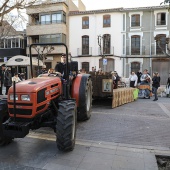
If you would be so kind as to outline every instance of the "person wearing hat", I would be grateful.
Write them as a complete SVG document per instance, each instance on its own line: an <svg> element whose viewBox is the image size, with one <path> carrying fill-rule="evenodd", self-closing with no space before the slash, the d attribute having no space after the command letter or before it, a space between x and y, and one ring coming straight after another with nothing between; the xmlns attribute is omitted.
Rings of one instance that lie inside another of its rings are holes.
<svg viewBox="0 0 170 170"><path fill-rule="evenodd" d="M57 63L55 67L55 71L58 72L60 72L64 80L65 79L67 78L66 67L66 54L62 54L61 58L61 62Z"/></svg>
<svg viewBox="0 0 170 170"><path fill-rule="evenodd" d="M46 66L47 65L43 65L41 70L40 73L41 74L46 74L47 73Z"/></svg>
<svg viewBox="0 0 170 170"><path fill-rule="evenodd" d="M4 81L4 74L6 67L6 65L4 64L1 65L0 76L0 83L1 81L0 86L0 95L3 95L2 92Z"/></svg>

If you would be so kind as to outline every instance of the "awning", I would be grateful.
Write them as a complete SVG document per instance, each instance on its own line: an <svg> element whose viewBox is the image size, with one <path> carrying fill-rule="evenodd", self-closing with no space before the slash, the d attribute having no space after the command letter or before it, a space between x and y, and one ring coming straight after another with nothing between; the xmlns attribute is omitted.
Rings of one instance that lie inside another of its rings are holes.
<svg viewBox="0 0 170 170"><path fill-rule="evenodd" d="M26 56L20 55L16 55L18 56L14 56L9 59L5 64L8 66L30 66L30 58ZM38 66L38 59L34 58L32 58L32 65L34 66ZM43 66L43 63L40 59L39 62L39 66Z"/></svg>

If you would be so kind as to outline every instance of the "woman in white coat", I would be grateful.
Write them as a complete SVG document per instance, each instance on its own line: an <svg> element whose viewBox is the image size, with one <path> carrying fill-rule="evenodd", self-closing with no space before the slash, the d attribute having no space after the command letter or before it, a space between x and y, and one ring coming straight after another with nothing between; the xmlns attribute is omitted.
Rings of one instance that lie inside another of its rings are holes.
<svg viewBox="0 0 170 170"><path fill-rule="evenodd" d="M134 74L136 73L132 71L130 76L129 79L130 83L130 87L136 88L135 87L137 86L138 78L136 74Z"/></svg>

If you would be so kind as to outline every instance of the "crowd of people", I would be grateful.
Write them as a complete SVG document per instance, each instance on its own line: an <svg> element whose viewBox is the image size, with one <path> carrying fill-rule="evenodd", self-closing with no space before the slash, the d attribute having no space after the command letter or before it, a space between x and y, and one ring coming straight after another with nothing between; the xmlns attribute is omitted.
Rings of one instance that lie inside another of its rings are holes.
<svg viewBox="0 0 170 170"><path fill-rule="evenodd" d="M140 70L136 73L136 75L134 71L131 72L129 78L129 83L130 87L134 88L138 87L138 88L143 85L147 86L148 84L148 87L152 86L152 92L154 95L155 96L154 101L158 100L157 91L157 90L160 86L160 81L161 79L158 72L154 72L152 78L148 71L146 68L143 72L143 74ZM18 73L14 73L14 75L12 78L11 68L5 66L7 65L3 64L1 65L0 80L0 95L3 95L2 92L3 87L6 87L6 91L5 93L7 96L9 88L12 86L12 82L14 81L17 83L21 81L22 81ZM52 74L56 72L60 72L62 77L66 79L66 56L63 54L61 57L61 62L56 65L55 69L50 68L47 72L45 67L42 67L40 74L46 74L44 73ZM111 73L112 75L113 85L113 89L119 88L118 87L118 85L121 79L121 78L116 71L112 71ZM167 80L166 91L167 97L170 97L170 75ZM150 88L146 88L145 91L148 96L150 96L151 90ZM98 75L102 75L103 73L102 69L100 67L98 71L97 70ZM92 72L96 72L96 68L94 67L92 67ZM83 69L79 72L81 73L85 73L85 71Z"/></svg>
<svg viewBox="0 0 170 170"><path fill-rule="evenodd" d="M134 88L137 87L140 89L140 86L141 88L143 84L145 88L145 92L149 99L150 97L151 91L154 95L154 100L152 101L157 101L158 99L157 91L160 86L160 80L161 80L160 76L158 72L154 72L152 77L151 75L150 75L147 69L146 68L143 72L143 73L139 70L136 75L134 71L132 71L129 77L130 85L130 87ZM167 81L166 91L167 97L169 96L170 92L170 76ZM150 88L151 87L153 88Z"/></svg>

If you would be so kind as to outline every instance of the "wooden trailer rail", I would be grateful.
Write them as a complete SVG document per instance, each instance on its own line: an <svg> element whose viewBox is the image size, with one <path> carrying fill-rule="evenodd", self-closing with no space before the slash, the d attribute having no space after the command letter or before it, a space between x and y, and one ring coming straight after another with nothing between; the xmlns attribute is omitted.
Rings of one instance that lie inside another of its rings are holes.
<svg viewBox="0 0 170 170"><path fill-rule="evenodd" d="M113 108L120 106L127 103L135 101L137 99L134 97L134 93L136 89L137 90L136 88L121 88L117 89L114 89L113 92L112 107Z"/></svg>

